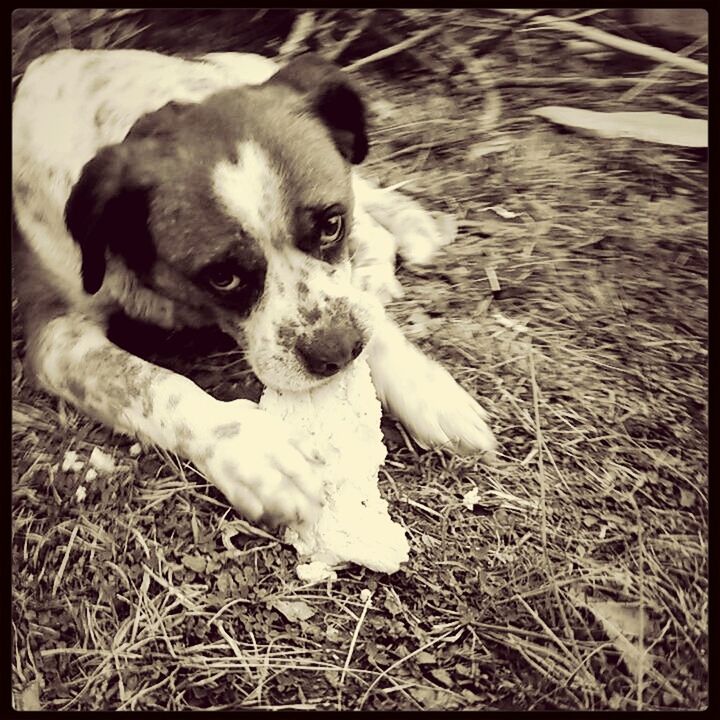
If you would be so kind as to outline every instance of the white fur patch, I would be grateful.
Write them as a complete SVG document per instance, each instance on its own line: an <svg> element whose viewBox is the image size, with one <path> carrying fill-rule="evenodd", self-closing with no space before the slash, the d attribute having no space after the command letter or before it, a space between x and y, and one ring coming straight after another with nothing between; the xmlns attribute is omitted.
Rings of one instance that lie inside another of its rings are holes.
<svg viewBox="0 0 720 720"><path fill-rule="evenodd" d="M271 244L273 239L281 237L286 228L287 224L281 199L282 186L281 179L264 150L255 141L247 140L239 143L237 147L238 157L237 164L222 160L215 168L213 180L214 192L223 204L228 213L238 220L244 229L266 248Z"/></svg>

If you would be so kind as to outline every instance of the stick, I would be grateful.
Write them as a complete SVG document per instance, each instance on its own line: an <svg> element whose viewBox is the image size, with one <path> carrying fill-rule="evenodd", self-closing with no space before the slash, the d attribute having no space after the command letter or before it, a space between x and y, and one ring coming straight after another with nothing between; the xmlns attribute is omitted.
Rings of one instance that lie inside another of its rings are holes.
<svg viewBox="0 0 720 720"><path fill-rule="evenodd" d="M707 108L686 101L666 94L661 94L656 96L658 100L695 114L701 117L706 118L708 114Z"/></svg>
<svg viewBox="0 0 720 720"><path fill-rule="evenodd" d="M621 102L629 102L633 100L638 96L649 86L657 82L671 69L667 63L663 63L655 68L645 77L638 81L636 85L625 92L619 98ZM704 35L675 53L679 57L686 57L690 55L707 44L708 36Z"/></svg>
<svg viewBox="0 0 720 720"><path fill-rule="evenodd" d="M311 10L305 10L296 17L291 30L288 36L277 53L279 58L288 58L297 53L298 49L312 32L315 24L315 13Z"/></svg>
<svg viewBox="0 0 720 720"><path fill-rule="evenodd" d="M375 9L370 9L364 14L354 28L347 32L345 36L337 43L327 55L327 59L335 61L349 45L361 35L370 24L373 19L375 13Z"/></svg>
<svg viewBox="0 0 720 720"><path fill-rule="evenodd" d="M649 58L658 62L674 65L693 73L708 76L708 65L694 59L680 56L672 52L636 41L625 39L595 28L549 16L537 16L532 22L551 25L557 29L576 34L589 40L629 53Z"/></svg>
<svg viewBox="0 0 720 720"><path fill-rule="evenodd" d="M352 72L367 64L392 56L418 44L426 38L440 31L443 27L438 25L426 29L400 42L376 52L349 65L342 68L345 71Z"/></svg>
<svg viewBox="0 0 720 720"><path fill-rule="evenodd" d="M366 599L359 618L352 636L350 644L344 665L339 682L338 697L338 710L342 709L341 705L342 699L342 689L358 637L359 633L372 599L372 593L368 592Z"/></svg>
<svg viewBox="0 0 720 720"><path fill-rule="evenodd" d="M627 86L633 86L637 84L637 78L624 77L602 78L583 77L579 76L569 77L536 77L523 76L519 77L514 77L500 78L496 80L497 87L550 87L558 85L573 85L606 88L604 87ZM667 83L675 82L670 78L664 79L660 78L658 82L667 84Z"/></svg>

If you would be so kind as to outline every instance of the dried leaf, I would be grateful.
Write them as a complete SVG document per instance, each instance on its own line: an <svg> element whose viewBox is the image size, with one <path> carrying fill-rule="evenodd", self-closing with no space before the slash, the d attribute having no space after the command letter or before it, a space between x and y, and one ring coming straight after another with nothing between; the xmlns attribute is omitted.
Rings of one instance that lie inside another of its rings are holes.
<svg viewBox="0 0 720 720"><path fill-rule="evenodd" d="M509 141L504 139L495 139L491 140L475 143L469 148L467 159L471 161L474 161L491 154L500 153L505 152L510 149L511 145Z"/></svg>
<svg viewBox="0 0 720 720"><path fill-rule="evenodd" d="M686 147L708 147L708 120L691 118L659 112L600 112L564 106L543 106L530 112L554 123L583 130L600 137L609 138L631 138L643 141Z"/></svg>
<svg viewBox="0 0 720 720"><path fill-rule="evenodd" d="M315 614L316 610L309 606L306 602L301 600L293 601L289 601L278 599L271 599L268 604L282 614L289 622L296 622L300 620L307 620Z"/></svg>
<svg viewBox="0 0 720 720"><path fill-rule="evenodd" d="M652 663L652 657L636 642L632 640L640 637L642 620L645 620L640 607L626 603L622 603L611 601L597 601L587 600L577 591L570 591L569 595L575 603L588 608L602 626L608 638L619 652L629 672L634 675L645 674L650 670Z"/></svg>
<svg viewBox="0 0 720 720"><path fill-rule="evenodd" d="M504 219L513 219L519 216L521 214L516 212L508 210L502 206L494 205L483 209L483 211L491 211L499 216Z"/></svg>
<svg viewBox="0 0 720 720"><path fill-rule="evenodd" d="M39 711L43 709L40 700L40 682L38 677L27 685L20 694L15 697L16 702L15 709L19 711Z"/></svg>
<svg viewBox="0 0 720 720"><path fill-rule="evenodd" d="M626 636L632 638L637 638L640 636L641 616L640 608L635 605L610 601L591 601L587 603L590 608L597 617L611 623L615 626Z"/></svg>
<svg viewBox="0 0 720 720"><path fill-rule="evenodd" d="M681 489L680 494L680 505L684 508L690 508L695 504L696 500L696 496L694 492L685 489Z"/></svg>
<svg viewBox="0 0 720 720"><path fill-rule="evenodd" d="M438 661L435 655L426 651L421 651L414 656L416 663L421 665L424 664L434 664Z"/></svg>
<svg viewBox="0 0 720 720"><path fill-rule="evenodd" d="M454 685L454 681L448 671L443 668L437 668L430 671L430 675L437 681L441 684L447 687L451 687Z"/></svg>
<svg viewBox="0 0 720 720"><path fill-rule="evenodd" d="M394 616L402 612L402 607L393 595L388 594L384 602L384 606L387 611L393 616Z"/></svg>
<svg viewBox="0 0 720 720"><path fill-rule="evenodd" d="M197 555L187 555L187 554L182 557L181 561L184 566L197 573L204 573L206 570L207 562L205 558Z"/></svg>

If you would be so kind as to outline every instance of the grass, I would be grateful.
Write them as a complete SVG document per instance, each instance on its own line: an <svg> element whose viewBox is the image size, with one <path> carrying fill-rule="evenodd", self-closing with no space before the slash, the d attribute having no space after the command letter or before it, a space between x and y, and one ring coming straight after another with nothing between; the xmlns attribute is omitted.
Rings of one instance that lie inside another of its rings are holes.
<svg viewBox="0 0 720 720"><path fill-rule="evenodd" d="M416 344L441 361L488 409L501 447L497 466L417 448L390 417L382 420L389 454L379 482L393 514L406 525L411 543L411 561L391 577L349 566L334 583L309 587L296 580L294 552L268 531L243 522L186 462L113 434L33 387L23 373L21 323L13 325L13 561L12 672L16 706L66 709L312 708L317 709L701 709L708 700L707 431L707 209L705 156L693 150L562 134L527 112L544 103L616 110L627 86L583 81L646 77L650 64L598 65L569 50L552 32L518 26L485 57L481 77L469 73L469 50L496 37L508 20L487 10L444 13L445 28L404 52L356 71L369 100L373 145L365 174L387 185L397 183L431 209L456 213L460 235L426 270L398 269L406 294L389 308ZM199 11L192 17L159 19L145 11L15 11L14 57L17 76L34 56L58 46L133 46L168 50L278 49L293 18L276 10L232 24L222 12ZM186 359L181 368L222 399L260 392L238 353L219 342L209 357ZM348 65L438 21L434 11L380 11L401 14L370 24L338 57ZM673 84L648 88L633 100L633 109L668 110L656 96L662 91L701 108L705 88L683 72L669 71ZM355 11L330 11L317 17L327 53L352 23ZM87 459L96 446L113 456L117 470L89 481ZM609 14L597 13L591 22L610 31L622 31ZM68 449L84 463L78 471L61 469Z"/></svg>

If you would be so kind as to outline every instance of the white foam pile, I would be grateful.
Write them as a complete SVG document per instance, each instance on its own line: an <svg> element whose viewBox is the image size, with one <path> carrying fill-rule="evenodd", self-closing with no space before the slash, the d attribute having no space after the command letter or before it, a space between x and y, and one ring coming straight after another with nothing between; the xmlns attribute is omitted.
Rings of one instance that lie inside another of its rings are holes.
<svg viewBox="0 0 720 720"><path fill-rule="evenodd" d="M286 540L294 545L301 557L297 573L302 580L313 581L334 576L333 568L350 561L377 571L392 573L408 558L409 546L403 527L390 518L386 501L381 497L378 486L378 471L385 458L386 452L380 428L381 407L374 390L367 361L361 355L354 363L321 387L304 393L282 392L267 388L260 401L261 407L295 426L299 431L310 432L328 463L319 467L324 482L325 502L317 522L311 526L305 525L286 528Z"/></svg>

